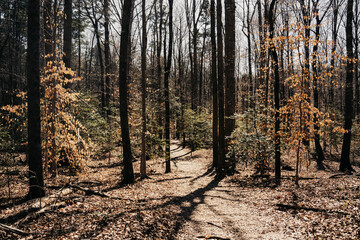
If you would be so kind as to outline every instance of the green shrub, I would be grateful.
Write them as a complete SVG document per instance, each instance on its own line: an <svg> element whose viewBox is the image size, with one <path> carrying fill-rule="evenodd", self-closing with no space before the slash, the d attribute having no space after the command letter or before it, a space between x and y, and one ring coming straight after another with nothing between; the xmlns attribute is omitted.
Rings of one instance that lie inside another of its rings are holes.
<svg viewBox="0 0 360 240"><path fill-rule="evenodd" d="M194 111L191 109L187 108L184 112L184 128L183 130L187 138L188 138L189 144L192 150L195 150L200 148L204 146L207 141L211 139L211 125L209 117L209 115L204 111L198 113Z"/></svg>

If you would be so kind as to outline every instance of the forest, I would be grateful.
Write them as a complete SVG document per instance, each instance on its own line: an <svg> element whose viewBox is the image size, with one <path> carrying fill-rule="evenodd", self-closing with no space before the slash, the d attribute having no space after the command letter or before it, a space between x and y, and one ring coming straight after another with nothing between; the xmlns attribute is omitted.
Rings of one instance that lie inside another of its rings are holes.
<svg viewBox="0 0 360 240"><path fill-rule="evenodd" d="M236 239L360 239L360 93L359 64L360 0L26 0L0 0L0 239Z"/></svg>

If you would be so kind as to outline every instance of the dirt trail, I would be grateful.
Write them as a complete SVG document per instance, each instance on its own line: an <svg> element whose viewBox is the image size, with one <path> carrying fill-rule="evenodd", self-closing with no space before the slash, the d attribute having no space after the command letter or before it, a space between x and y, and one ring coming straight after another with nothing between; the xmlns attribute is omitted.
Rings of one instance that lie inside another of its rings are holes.
<svg viewBox="0 0 360 240"><path fill-rule="evenodd" d="M242 189L225 180L220 181L216 180L214 172L208 170L212 160L209 151L198 151L191 154L190 149L184 149L176 144L171 144L171 156L173 160L172 173L167 175L167 181L157 182L159 189L170 188L169 192L163 192L164 197L173 198L172 203L179 205L181 209L181 217L184 221L178 223L175 236L176 239L196 239L201 236L206 237L210 236L228 239L294 239L279 232L268 232L266 226L270 224L273 220L270 216L265 216L266 213L262 213L246 200L246 196L242 194Z"/></svg>

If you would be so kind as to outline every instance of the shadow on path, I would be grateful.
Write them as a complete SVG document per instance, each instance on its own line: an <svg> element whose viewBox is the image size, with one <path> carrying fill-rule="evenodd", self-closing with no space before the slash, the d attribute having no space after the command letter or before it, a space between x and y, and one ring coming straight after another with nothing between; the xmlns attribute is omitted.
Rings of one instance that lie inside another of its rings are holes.
<svg viewBox="0 0 360 240"><path fill-rule="evenodd" d="M182 155L178 156L175 157L170 160L177 160L188 155L192 153L194 151L189 151L191 152L188 152Z"/></svg>

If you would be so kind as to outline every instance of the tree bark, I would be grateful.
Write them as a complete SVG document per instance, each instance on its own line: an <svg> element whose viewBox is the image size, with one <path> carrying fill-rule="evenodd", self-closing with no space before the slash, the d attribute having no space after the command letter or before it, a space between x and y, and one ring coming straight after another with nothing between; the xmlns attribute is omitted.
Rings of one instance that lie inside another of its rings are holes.
<svg viewBox="0 0 360 240"><path fill-rule="evenodd" d="M141 178L145 178L146 176L146 133L147 129L146 112L146 62L147 37L147 33L146 28L147 23L146 16L146 0L142 0L142 38L141 61L141 78L142 100L142 130L141 139L142 137L141 144L141 155L140 172Z"/></svg>
<svg viewBox="0 0 360 240"><path fill-rule="evenodd" d="M213 135L213 162L211 167L216 168L218 164L219 152L219 138L218 134L219 126L219 117L218 110L219 112L218 103L218 89L217 76L217 72L216 67L217 69L216 58L217 60L216 51L216 34L215 11L215 0L211 0L210 12L211 18L211 78L213 90L213 123L212 127Z"/></svg>
<svg viewBox="0 0 360 240"><path fill-rule="evenodd" d="M352 120L353 104L353 91L354 65L353 61L354 57L353 46L353 33L352 29L353 17L353 0L348 0L347 10L346 33L346 45L347 57L346 74L345 97L345 105L344 120L345 118L344 128L346 132L344 133L340 164L340 171L354 171L351 165L350 159L351 141Z"/></svg>
<svg viewBox="0 0 360 240"><path fill-rule="evenodd" d="M218 49L217 54L218 54L217 58L218 62L218 91L219 117L219 155L217 167L217 176L220 178L224 177L225 173L225 135L224 128L225 124L224 123L225 119L224 108L224 70L223 47L223 39L222 30L223 26L222 19L222 5L221 0L217 0L217 43Z"/></svg>
<svg viewBox="0 0 360 240"><path fill-rule="evenodd" d="M274 17L277 0L272 0L267 15L269 26L269 38L271 42L269 51L273 61L274 75L274 93L275 115L275 124L274 128L275 142L275 172L276 184L280 186L281 176L281 163L280 140L280 115L279 111L280 109L279 88L280 84L279 65L278 57L277 52L275 46L275 17Z"/></svg>
<svg viewBox="0 0 360 240"><path fill-rule="evenodd" d="M169 77L171 68L172 60L173 37L173 0L169 0L169 45L167 61L165 68L164 84L165 92L165 144L166 142L165 157L166 168L165 172L167 173L171 171L170 160L171 160L170 153L170 109L169 88Z"/></svg>
<svg viewBox="0 0 360 240"><path fill-rule="evenodd" d="M125 0L123 5L121 26L122 25L120 48L119 78L120 98L120 107L121 127L123 150L123 160L124 164L123 175L123 183L134 183L134 175L132 161L132 153L131 149L129 129L128 114L128 87L127 83L129 72L130 48L129 44L131 35L131 22L134 0Z"/></svg>
<svg viewBox="0 0 360 240"><path fill-rule="evenodd" d="M108 120L111 113L110 108L110 50L109 29L109 0L104 0L104 19L105 17L104 26L105 37L104 46L105 67L105 83L104 90L105 112L105 116Z"/></svg>
<svg viewBox="0 0 360 240"><path fill-rule="evenodd" d="M319 103L318 82L318 63L317 59L318 51L318 44L320 37L320 27L321 21L317 8L316 8L314 12L314 14L316 17L315 44L314 42L313 51L313 87L314 107L318 109L319 109ZM315 143L317 167L320 170L324 170L325 168L323 164L324 159L325 159L322 147L320 143L320 136L319 132L320 128L318 121L318 116L315 112L314 117L314 126L315 134L314 139Z"/></svg>
<svg viewBox="0 0 360 240"><path fill-rule="evenodd" d="M64 54L63 59L66 68L71 68L72 47L72 0L65 0L64 3L64 26L63 45L63 50Z"/></svg>
<svg viewBox="0 0 360 240"><path fill-rule="evenodd" d="M40 22L40 0L29 0L27 13L28 19L28 35L27 58L27 68L28 102L28 161L30 177L29 180L29 189L28 198L38 198L45 195L43 176L43 174L41 140L40 97Z"/></svg>
<svg viewBox="0 0 360 240"><path fill-rule="evenodd" d="M234 152L231 152L230 139L231 135L235 128L235 110L236 106L235 97L235 91L236 87L235 80L235 0L225 0L225 65L226 87L226 93L225 116L225 135L227 139L226 146L226 151L225 155L228 156L226 170L229 174L233 174L235 171L235 156Z"/></svg>

